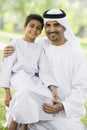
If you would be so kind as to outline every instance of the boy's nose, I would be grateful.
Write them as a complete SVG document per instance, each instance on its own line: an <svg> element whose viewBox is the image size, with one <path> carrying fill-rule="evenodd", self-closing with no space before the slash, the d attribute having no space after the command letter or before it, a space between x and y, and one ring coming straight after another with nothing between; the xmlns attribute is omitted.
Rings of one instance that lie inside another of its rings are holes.
<svg viewBox="0 0 87 130"><path fill-rule="evenodd" d="M33 31L36 31L36 28L33 28Z"/></svg>

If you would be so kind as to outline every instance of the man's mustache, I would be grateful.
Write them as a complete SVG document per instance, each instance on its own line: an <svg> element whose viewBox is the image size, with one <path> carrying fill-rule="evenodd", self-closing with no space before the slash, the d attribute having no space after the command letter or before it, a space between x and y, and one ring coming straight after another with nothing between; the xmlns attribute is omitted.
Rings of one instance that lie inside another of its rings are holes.
<svg viewBox="0 0 87 130"><path fill-rule="evenodd" d="M57 33L59 32L49 32L49 34L52 34Z"/></svg>

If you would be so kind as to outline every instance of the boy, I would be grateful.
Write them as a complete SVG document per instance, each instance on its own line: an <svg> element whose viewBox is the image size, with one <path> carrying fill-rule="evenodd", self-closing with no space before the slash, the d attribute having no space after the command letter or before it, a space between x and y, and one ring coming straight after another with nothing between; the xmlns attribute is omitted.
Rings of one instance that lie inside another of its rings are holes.
<svg viewBox="0 0 87 130"><path fill-rule="evenodd" d="M48 63L47 59L45 55L44 50L39 44L35 43L36 36L40 35L40 34L43 28L43 18L39 15L35 14L31 14L26 18L24 26L25 31L25 35L23 38L19 38L10 42L10 45L14 45L16 49L12 56L3 59L2 70L1 77L0 86L5 88L5 104L10 107L9 108L8 114L9 112L9 127L8 125L9 130L16 130L17 128L17 124L20 124L21 128L21 130L27 130L27 124L37 122L40 120L51 120L53 116L46 113L42 110L41 106L44 102L45 101L51 102L53 94L53 98L57 99L58 97L55 86L57 86L55 79L54 79ZM10 87L9 89L10 83L13 87L14 91L14 95L11 101ZM50 89L52 93L52 96L49 90Z"/></svg>

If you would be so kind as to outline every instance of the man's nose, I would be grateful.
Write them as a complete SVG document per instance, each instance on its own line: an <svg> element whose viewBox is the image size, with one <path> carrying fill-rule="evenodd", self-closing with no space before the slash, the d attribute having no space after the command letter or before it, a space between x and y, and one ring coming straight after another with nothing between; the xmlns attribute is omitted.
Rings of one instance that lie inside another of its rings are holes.
<svg viewBox="0 0 87 130"><path fill-rule="evenodd" d="M53 26L51 26L50 29L51 32L54 32L55 31L55 27Z"/></svg>

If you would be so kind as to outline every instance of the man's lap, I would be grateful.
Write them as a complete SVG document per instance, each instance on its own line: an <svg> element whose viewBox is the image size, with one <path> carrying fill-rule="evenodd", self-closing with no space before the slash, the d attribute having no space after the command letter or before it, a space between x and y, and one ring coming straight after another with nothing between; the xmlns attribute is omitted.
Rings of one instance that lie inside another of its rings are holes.
<svg viewBox="0 0 87 130"><path fill-rule="evenodd" d="M35 123L30 125L29 130L84 130L84 128L82 124L79 120L68 118L54 118L54 120L52 121L45 122L47 121Z"/></svg>

